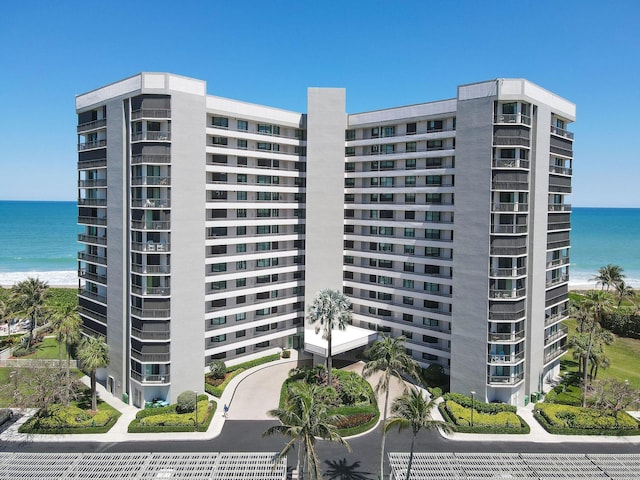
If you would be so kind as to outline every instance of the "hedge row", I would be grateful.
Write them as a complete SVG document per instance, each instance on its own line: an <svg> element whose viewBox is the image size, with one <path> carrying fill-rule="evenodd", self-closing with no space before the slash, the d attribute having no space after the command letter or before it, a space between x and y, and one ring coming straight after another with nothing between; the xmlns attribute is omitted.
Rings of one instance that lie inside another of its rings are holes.
<svg viewBox="0 0 640 480"><path fill-rule="evenodd" d="M474 426L457 425L452 417L446 407L446 403L442 402L437 407L445 420L451 427L453 431L461 433L503 434L526 434L530 433L530 427L521 417L516 416L519 422L519 427L493 426L479 426L476 422L476 416L474 413Z"/></svg>
<svg viewBox="0 0 640 480"><path fill-rule="evenodd" d="M241 373L246 370L241 368L228 373L227 374L225 379L220 385L216 386L211 385L205 382L205 391L211 395L220 398L224 390L233 378Z"/></svg>
<svg viewBox="0 0 640 480"><path fill-rule="evenodd" d="M459 426L472 426L495 428L520 428L521 423L519 418L515 413L509 412L501 412L489 414L474 410L473 415L473 425L471 423L471 408L466 408L451 400L444 402L449 416L453 419L455 424Z"/></svg>
<svg viewBox="0 0 640 480"><path fill-rule="evenodd" d="M476 400L472 402L471 398L465 395L457 393L447 393L443 395L443 398L446 402L450 400L466 408L472 408L472 404L475 410L482 413L491 414L495 414L501 412L506 412L517 413L517 407L512 405L497 403L487 403Z"/></svg>
<svg viewBox="0 0 640 480"><path fill-rule="evenodd" d="M229 373L239 369L247 370L256 366L271 362L276 361L280 359L280 354L273 354L253 360L241 363L233 366L227 367L226 372Z"/></svg>
<svg viewBox="0 0 640 480"><path fill-rule="evenodd" d="M549 433L579 435L585 434L590 435L636 435L640 434L639 422L625 412L619 411L615 416L600 410L557 404L537 403L534 409L534 416Z"/></svg>
<svg viewBox="0 0 640 480"><path fill-rule="evenodd" d="M570 405L578 407L582 405L582 391L578 386L562 384L553 388L545 397L545 403Z"/></svg>
<svg viewBox="0 0 640 480"><path fill-rule="evenodd" d="M195 428L195 411L190 413L180 414L176 413L176 405L171 405L166 407L142 410L136 415L136 419L129 424L128 429L128 433L148 433L171 432L193 432ZM209 401L207 395L198 395L198 404L197 431L205 431L207 430L217 408L217 403L214 401Z"/></svg>

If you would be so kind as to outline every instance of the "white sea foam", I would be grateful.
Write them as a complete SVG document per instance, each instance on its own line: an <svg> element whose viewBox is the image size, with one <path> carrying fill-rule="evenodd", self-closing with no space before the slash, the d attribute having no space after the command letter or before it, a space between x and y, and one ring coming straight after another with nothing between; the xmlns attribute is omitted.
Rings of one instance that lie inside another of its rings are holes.
<svg viewBox="0 0 640 480"><path fill-rule="evenodd" d="M0 272L0 285L7 287L11 287L16 283L25 280L30 277L34 277L47 282L49 286L62 287L78 287L78 278L77 271L73 270L71 271L41 271L19 272Z"/></svg>

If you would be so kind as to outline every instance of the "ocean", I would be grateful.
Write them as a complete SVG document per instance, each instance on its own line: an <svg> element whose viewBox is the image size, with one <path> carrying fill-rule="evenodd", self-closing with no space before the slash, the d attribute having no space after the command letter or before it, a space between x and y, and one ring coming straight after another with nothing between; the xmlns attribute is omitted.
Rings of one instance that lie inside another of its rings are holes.
<svg viewBox="0 0 640 480"><path fill-rule="evenodd" d="M30 276L36 276L52 285L77 285L77 252L81 247L76 241L80 228L77 224L77 209L76 202L0 201L0 285L11 285ZM572 215L570 285L574 287L585 286L600 267L609 263L619 265L625 270L627 284L640 289L640 209L606 208L574 208Z"/></svg>

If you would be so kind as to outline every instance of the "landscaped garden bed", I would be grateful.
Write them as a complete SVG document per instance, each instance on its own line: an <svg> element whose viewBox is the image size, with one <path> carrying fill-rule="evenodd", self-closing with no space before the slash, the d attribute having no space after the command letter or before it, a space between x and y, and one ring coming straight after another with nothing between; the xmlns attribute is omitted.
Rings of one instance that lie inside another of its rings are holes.
<svg viewBox="0 0 640 480"><path fill-rule="evenodd" d="M529 433L530 429L526 422L516 414L517 410L515 406L505 404L480 402L464 395L453 393L448 393L443 396L444 401L439 405L439 409L446 422L450 424L454 431L462 433L497 433L520 434Z"/></svg>
<svg viewBox="0 0 640 480"><path fill-rule="evenodd" d="M195 404L187 408L188 411L181 411L179 403L158 408L146 409L139 411L136 416L136 419L129 424L128 429L129 433L175 432L182 432L205 431L207 430L215 412L217 405L215 401L210 401L207 395L202 394L197 397L197 408L195 408Z"/></svg>
<svg viewBox="0 0 640 480"><path fill-rule="evenodd" d="M341 419L335 423L339 430L340 435L344 437L358 434L368 430L377 424L379 417L379 411L373 390L370 384L357 373L338 370L333 370L332 387L327 386L326 370L321 367L302 367L291 371L290 376L284 383L281 390L280 403L280 408L284 408L288 399L290 385L296 382L305 382L325 387L322 393L322 400L330 405L330 414L341 415Z"/></svg>
<svg viewBox="0 0 640 480"><path fill-rule="evenodd" d="M544 403L535 404L534 417L549 433L568 435L640 435L640 428L638 422L624 411L610 412L605 410L568 405Z"/></svg>
<svg viewBox="0 0 640 480"><path fill-rule="evenodd" d="M236 376L244 371L257 366L275 361L281 359L280 354L274 354L228 367L225 366L224 362L212 362L211 367L212 372L205 376L205 391L210 394L219 398L230 381Z"/></svg>

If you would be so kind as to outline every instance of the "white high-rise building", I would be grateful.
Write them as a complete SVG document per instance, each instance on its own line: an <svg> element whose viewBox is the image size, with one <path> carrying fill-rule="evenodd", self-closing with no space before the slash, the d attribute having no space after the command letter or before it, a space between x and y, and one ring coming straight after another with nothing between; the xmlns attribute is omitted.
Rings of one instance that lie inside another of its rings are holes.
<svg viewBox="0 0 640 480"><path fill-rule="evenodd" d="M125 396L137 407L158 396L173 401L182 391L202 389L204 367L217 358L231 364L286 348L305 348L316 355L323 352L322 342L304 324L305 308L320 288L340 289L353 301L353 328L335 340L335 354L363 346L379 332L407 336L407 348L420 364L440 364L451 377L451 390L465 393L474 390L478 398L522 405L526 394L540 390L544 378L557 374L567 335L561 322L568 314L570 205L564 200L571 191L572 137L566 126L575 119L575 105L525 80L499 79L458 87L457 98L369 112L346 114L344 89L309 88L306 114L207 95L205 82L165 73L142 73L76 97L78 128L79 239L80 305L85 332L105 336L111 348L106 386L114 395Z"/></svg>

